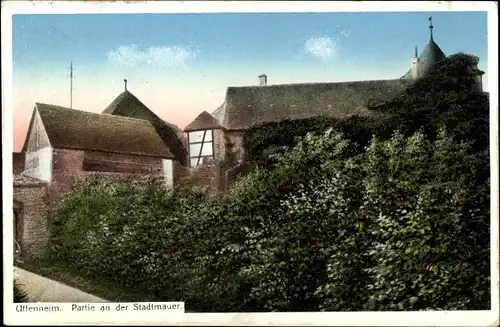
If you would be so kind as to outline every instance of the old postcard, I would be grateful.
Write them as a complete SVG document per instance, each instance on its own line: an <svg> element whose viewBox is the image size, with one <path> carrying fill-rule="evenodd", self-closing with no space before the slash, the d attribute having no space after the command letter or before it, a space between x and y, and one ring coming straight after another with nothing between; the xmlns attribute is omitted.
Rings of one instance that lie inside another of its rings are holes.
<svg viewBox="0 0 500 327"><path fill-rule="evenodd" d="M197 2L3 1L2 6L2 85L4 276L4 321L8 324L270 325L493 326L499 323L498 244L498 16L495 2Z"/></svg>

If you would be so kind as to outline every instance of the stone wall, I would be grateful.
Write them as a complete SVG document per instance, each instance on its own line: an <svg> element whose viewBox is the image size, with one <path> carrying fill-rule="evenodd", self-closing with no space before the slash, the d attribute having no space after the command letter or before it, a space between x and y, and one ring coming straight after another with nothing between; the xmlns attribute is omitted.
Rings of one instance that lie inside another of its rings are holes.
<svg viewBox="0 0 500 327"><path fill-rule="evenodd" d="M244 162L244 156L243 137L244 131L214 130L214 140L215 160L203 164L197 167L188 169L186 177L179 181L179 185L189 185L193 186L206 187L214 194L219 194L226 191L233 185L236 180L248 172L249 168Z"/></svg>
<svg viewBox="0 0 500 327"><path fill-rule="evenodd" d="M189 187L196 186L204 188L208 188L207 189L211 195L215 195L219 194L225 190L225 173L227 166L222 161L215 160L200 165L196 167L189 170L189 175L180 181L179 184L180 187Z"/></svg>
<svg viewBox="0 0 500 327"><path fill-rule="evenodd" d="M244 152L243 139L244 132L242 131L226 131L225 134L226 143L226 147L227 151L231 151L237 163L238 160L243 160L244 156Z"/></svg>
<svg viewBox="0 0 500 327"><path fill-rule="evenodd" d="M13 191L14 202L17 202L19 209L19 225L18 230L22 256L30 258L36 258L43 254L47 246L49 240L50 234L48 223L46 219L45 212L47 205L47 188L45 184L38 183L31 185L20 185L15 183ZM13 224L16 224L15 219Z"/></svg>
<svg viewBox="0 0 500 327"><path fill-rule="evenodd" d="M70 190L75 183L89 176L96 175L125 179L132 179L138 177L163 177L162 162L161 158L141 156L125 154L118 154L95 151L85 151L61 149L55 149L54 153L51 189L51 199L57 199L64 193ZM174 166L174 175L176 170L180 168Z"/></svg>
<svg viewBox="0 0 500 327"><path fill-rule="evenodd" d="M70 190L73 184L84 177L83 170L84 151L78 150L54 149L53 152L52 175L52 179L50 187L50 197L52 201L58 198L64 193Z"/></svg>
<svg viewBox="0 0 500 327"><path fill-rule="evenodd" d="M225 131L220 129L215 129L214 131L213 129L214 155L215 159L221 161L225 159L228 143L227 145L227 140Z"/></svg>

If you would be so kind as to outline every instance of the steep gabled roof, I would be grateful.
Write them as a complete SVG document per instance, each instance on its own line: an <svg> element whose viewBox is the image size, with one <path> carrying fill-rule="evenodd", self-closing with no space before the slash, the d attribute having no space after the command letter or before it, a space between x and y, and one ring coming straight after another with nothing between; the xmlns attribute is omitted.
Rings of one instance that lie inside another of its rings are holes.
<svg viewBox="0 0 500 327"><path fill-rule="evenodd" d="M175 125L161 119L133 94L129 91L125 90L113 100L109 106L102 112L104 114L142 119L151 122L163 141L181 164L187 164L187 151L184 145L182 131Z"/></svg>
<svg viewBox="0 0 500 327"><path fill-rule="evenodd" d="M186 132L192 132L201 130L214 129L218 129L222 128L222 127L218 121L211 115L206 111L204 111L194 119L184 130Z"/></svg>
<svg viewBox="0 0 500 327"><path fill-rule="evenodd" d="M213 113L224 128L232 130L243 130L258 124L289 119L301 119L321 116L336 117L342 117L348 115L366 115L370 113L366 106L371 103L383 102L399 94L408 86L408 81L398 80L359 81L353 82L329 83L291 84L265 86L231 87L227 89L225 103Z"/></svg>
<svg viewBox="0 0 500 327"><path fill-rule="evenodd" d="M36 109L39 113L51 144L55 148L89 150L169 158L173 158L172 154L156 132L153 126L149 121L138 119L117 116L105 115L40 103L36 103Z"/></svg>
<svg viewBox="0 0 500 327"><path fill-rule="evenodd" d="M117 115L128 116L139 110L143 109L149 111L150 111L137 97L127 90L126 90L116 97L112 102L102 113L105 114Z"/></svg>

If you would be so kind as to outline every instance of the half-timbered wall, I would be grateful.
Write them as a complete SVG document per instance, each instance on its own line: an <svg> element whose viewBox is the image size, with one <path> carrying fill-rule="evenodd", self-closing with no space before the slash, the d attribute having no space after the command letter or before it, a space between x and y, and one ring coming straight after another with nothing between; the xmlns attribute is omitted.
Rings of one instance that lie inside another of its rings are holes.
<svg viewBox="0 0 500 327"><path fill-rule="evenodd" d="M189 155L190 167L196 167L204 163L208 160L214 159L214 134L213 130L201 130L201 131L188 132Z"/></svg>

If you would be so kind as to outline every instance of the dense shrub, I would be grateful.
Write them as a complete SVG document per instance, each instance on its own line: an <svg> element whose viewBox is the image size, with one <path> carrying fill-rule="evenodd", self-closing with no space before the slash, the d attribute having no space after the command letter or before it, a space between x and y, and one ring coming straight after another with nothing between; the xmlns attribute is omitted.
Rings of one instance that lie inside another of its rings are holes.
<svg viewBox="0 0 500 327"><path fill-rule="evenodd" d="M411 86L400 97L371 109L382 114L371 117L353 117L337 120L320 118L267 124L252 129L245 136L245 149L256 167L221 198L208 197L202 190L186 188L173 192L154 181L120 181L98 178L80 183L48 212L53 232L51 257L77 268L83 275L122 281L129 288L146 290L151 296L149 300L185 301L188 311L230 312L234 311L317 311L463 309L488 309L490 304L489 253L489 208L488 97L473 88L473 81L467 73L469 57L460 55L446 60L427 77Z"/></svg>
<svg viewBox="0 0 500 327"><path fill-rule="evenodd" d="M488 157L481 153L474 153L468 143L458 143L441 131L434 142L418 133L409 138L397 133L388 141L373 139L365 152L351 157L353 143L331 130L317 136L308 134L287 152L276 157L276 164L268 169L258 168L241 180L224 198L210 198L198 193L180 192L173 193L154 182L143 183L127 181L91 180L79 185L62 201L51 210L50 217L54 227L53 256L74 266L86 275L119 280L132 289L140 288L150 292L153 300L186 301L189 311L227 311L405 310L434 308L455 309L485 309L489 304L489 205L488 180L478 178L478 167L488 166Z"/></svg>
<svg viewBox="0 0 500 327"><path fill-rule="evenodd" d="M248 297L259 310L294 311L339 310L402 310L436 308L455 309L487 308L489 304L489 229L489 200L485 197L488 181L478 182L472 178L476 166L488 166L487 156L472 155L468 144L454 142L452 138L441 132L433 143L421 133L405 139L399 132L389 141L373 140L367 151L354 158L346 158L341 155L349 146L349 142L340 139L338 135L308 136L295 147L280 157L274 169L279 172L290 169L299 163L311 168L308 179L293 171L298 187L280 195L281 201L277 203L262 190L253 186L269 183L269 177L258 171L242 181L241 188L258 192L243 191L246 195L253 194L253 199L264 197L261 201L274 206L273 216L248 215L238 219L238 226L247 230L247 238L239 252L242 259L240 273L250 285ZM473 198L482 193L483 197L479 200ZM272 184L274 190L280 184Z"/></svg>
<svg viewBox="0 0 500 327"><path fill-rule="evenodd" d="M78 185L50 211L49 218L53 226L52 255L55 259L67 262L86 275L121 280L127 287L145 289L158 298L183 299L183 289L189 289L192 285L182 284L191 282L190 276L197 267L196 257L202 253L198 224L203 222L200 213L210 203L199 201L199 194L174 194L156 182L119 181L102 178L94 178Z"/></svg>

